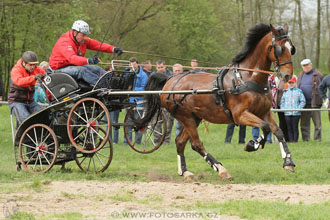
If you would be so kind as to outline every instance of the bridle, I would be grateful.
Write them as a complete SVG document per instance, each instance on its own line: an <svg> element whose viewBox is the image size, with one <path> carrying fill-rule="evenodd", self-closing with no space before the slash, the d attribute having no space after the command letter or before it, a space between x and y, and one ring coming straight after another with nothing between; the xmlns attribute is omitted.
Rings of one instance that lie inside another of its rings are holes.
<svg viewBox="0 0 330 220"><path fill-rule="evenodd" d="M294 55L296 50L291 40L284 30L282 29L281 29L277 31L281 34L280 35L279 37L274 36L273 32L272 35L272 43L270 47L268 48L268 52L267 56L269 60L271 60L269 57L272 48L274 48L275 65L274 66L275 70L274 70L277 74L278 75L280 74L279 67L287 64L291 64L293 63L292 60L280 63L278 58L283 52L281 45L276 44L276 41L279 41L283 39L287 39L290 43L292 45L291 54L292 55Z"/></svg>

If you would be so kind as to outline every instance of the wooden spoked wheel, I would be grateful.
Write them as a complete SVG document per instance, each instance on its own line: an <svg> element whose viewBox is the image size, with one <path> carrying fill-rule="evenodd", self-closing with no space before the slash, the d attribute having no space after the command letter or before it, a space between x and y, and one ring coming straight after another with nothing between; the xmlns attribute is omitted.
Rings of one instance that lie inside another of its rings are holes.
<svg viewBox="0 0 330 220"><path fill-rule="evenodd" d="M80 100L74 105L70 111L68 118L67 127L68 135L72 144L78 150L84 153L93 153L97 151L103 147L107 143L110 133L110 115L105 105L100 101L94 98L85 98Z"/></svg>
<svg viewBox="0 0 330 220"><path fill-rule="evenodd" d="M40 174L45 172L49 170L54 164L56 159L58 146L58 142L55 134L51 128L46 125L42 124L34 124L28 128L23 134L20 139L19 144L19 154L21 163L24 169L31 173Z"/></svg>
<svg viewBox="0 0 330 220"><path fill-rule="evenodd" d="M105 171L109 166L112 160L113 152L113 146L112 142L110 138L108 138L108 140L107 144L97 151L92 153L86 153L80 152L80 151L75 154L75 160L77 164L80 169L86 172L92 172L97 173ZM102 128L101 130L100 128L101 132L105 133L105 132Z"/></svg>
<svg viewBox="0 0 330 220"><path fill-rule="evenodd" d="M158 149L161 145L164 140L166 131L166 126L164 114L160 111L154 117L145 127L136 131L132 118L137 119L141 119L143 114L143 110L139 110L139 109L135 107L128 110L128 111L125 117L124 124L124 132L126 140L130 147L137 152L145 154L150 153Z"/></svg>

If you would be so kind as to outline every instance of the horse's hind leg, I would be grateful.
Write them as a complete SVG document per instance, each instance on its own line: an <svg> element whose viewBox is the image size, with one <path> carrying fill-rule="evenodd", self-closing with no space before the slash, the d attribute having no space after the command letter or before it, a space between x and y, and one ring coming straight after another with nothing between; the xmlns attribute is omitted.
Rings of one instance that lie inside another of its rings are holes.
<svg viewBox="0 0 330 220"><path fill-rule="evenodd" d="M206 152L202 142L199 138L197 128L200 121L195 121L195 123L192 123L192 121L185 121L184 124L185 131L189 136L191 144L192 149L199 153L212 168L216 171L217 171L219 176L220 176L221 180L231 180L232 178L228 171L224 168L220 162L215 159L212 155ZM178 154L181 155L179 152L180 147L177 142ZM184 146L183 149L184 151Z"/></svg>
<svg viewBox="0 0 330 220"><path fill-rule="evenodd" d="M184 128L183 127L180 133L176 138L175 140L177 148L177 155L178 169L178 173L179 175L184 177L184 179L189 181L194 179L194 174L187 170L184 153L184 151L186 144L189 139L189 137Z"/></svg>

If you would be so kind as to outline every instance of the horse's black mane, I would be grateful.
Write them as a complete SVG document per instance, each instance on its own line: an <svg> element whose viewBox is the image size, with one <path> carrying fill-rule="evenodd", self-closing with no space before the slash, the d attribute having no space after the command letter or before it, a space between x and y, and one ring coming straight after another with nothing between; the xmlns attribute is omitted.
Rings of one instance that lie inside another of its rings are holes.
<svg viewBox="0 0 330 220"><path fill-rule="evenodd" d="M256 47L257 43L268 33L271 31L271 27L269 25L263 24L257 24L257 25L248 30L248 31L247 35L245 39L245 43L241 50L232 60L233 63L238 63L242 61L251 51L252 49Z"/></svg>

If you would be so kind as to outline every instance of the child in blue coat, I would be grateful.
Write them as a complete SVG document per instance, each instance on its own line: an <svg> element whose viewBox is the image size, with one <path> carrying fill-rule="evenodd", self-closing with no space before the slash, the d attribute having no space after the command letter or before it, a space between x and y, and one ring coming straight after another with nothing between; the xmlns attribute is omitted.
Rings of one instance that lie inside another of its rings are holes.
<svg viewBox="0 0 330 220"><path fill-rule="evenodd" d="M305 98L303 94L302 90L296 87L296 77L294 77L288 81L289 85L289 88L285 90L284 91L281 101L280 105L281 109L301 109L305 106L306 102ZM301 112L299 111L288 111L284 113L288 131L289 140L286 141L294 143L298 141L299 135L298 125L299 123Z"/></svg>

